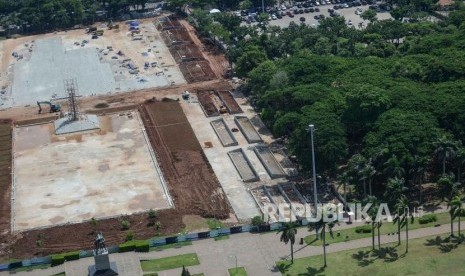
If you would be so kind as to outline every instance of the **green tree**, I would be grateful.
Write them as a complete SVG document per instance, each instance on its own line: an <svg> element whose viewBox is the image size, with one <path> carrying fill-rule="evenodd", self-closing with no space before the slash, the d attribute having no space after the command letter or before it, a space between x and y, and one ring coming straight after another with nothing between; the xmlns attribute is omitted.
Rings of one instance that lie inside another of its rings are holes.
<svg viewBox="0 0 465 276"><path fill-rule="evenodd" d="M375 10L371 9L367 9L367 10L363 12L360 16L362 19L367 20L371 23L377 21L377 14Z"/></svg>
<svg viewBox="0 0 465 276"><path fill-rule="evenodd" d="M298 225L296 222L285 222L277 233L277 234L281 234L280 237L280 241L286 244L290 243L291 257L291 263L293 263L294 257L293 244L294 246L295 241L295 237L297 233L297 229Z"/></svg>
<svg viewBox="0 0 465 276"><path fill-rule="evenodd" d="M386 190L384 194L384 198L386 199L390 207L394 207L397 203L398 199L402 197L408 189L405 186L405 180L402 178L389 178L386 186Z"/></svg>
<svg viewBox="0 0 465 276"><path fill-rule="evenodd" d="M333 236L333 230L332 230L335 225L335 222L330 222L323 218L316 222L309 223L309 231L316 231L319 233L322 240L323 245L323 249L324 263L323 267L327 267L326 252L326 232L328 232L332 238Z"/></svg>
<svg viewBox="0 0 465 276"><path fill-rule="evenodd" d="M459 196L455 196L451 201L450 203L451 223L451 235L453 235L453 222L455 218L458 218L458 233L459 239L461 236L461 218L465 213L464 205L463 204L462 200Z"/></svg>
<svg viewBox="0 0 465 276"><path fill-rule="evenodd" d="M453 159L456 155L457 143L451 140L445 136L442 136L434 142L435 149L434 153L438 160L442 161L442 174L445 174L446 168L446 162Z"/></svg>
<svg viewBox="0 0 465 276"><path fill-rule="evenodd" d="M247 76L249 72L255 68L263 62L267 60L267 56L263 50L256 46L249 46L244 49L241 56L238 59L236 65L236 71L238 75L239 76L243 77Z"/></svg>

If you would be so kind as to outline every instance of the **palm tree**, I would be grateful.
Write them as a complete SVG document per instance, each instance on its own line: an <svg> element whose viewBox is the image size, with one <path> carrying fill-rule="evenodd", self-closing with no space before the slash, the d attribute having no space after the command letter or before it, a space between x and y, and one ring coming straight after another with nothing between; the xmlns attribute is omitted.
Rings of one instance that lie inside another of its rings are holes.
<svg viewBox="0 0 465 276"><path fill-rule="evenodd" d="M405 225L405 209L408 208L408 200L405 195L401 195L397 200L395 206L396 213L396 217L394 219L394 224L397 224L398 228L398 245L400 245L401 244L400 233L401 228Z"/></svg>
<svg viewBox="0 0 465 276"><path fill-rule="evenodd" d="M465 147L464 147L460 145L456 152L455 161L457 169L457 182L460 183L461 183L461 179L462 169L465 163Z"/></svg>
<svg viewBox="0 0 465 276"><path fill-rule="evenodd" d="M372 196L372 177L375 175L376 171L374 167L373 165L372 167L372 161L370 158L368 161L362 169L362 175L364 182L367 178L368 179L369 195Z"/></svg>
<svg viewBox="0 0 465 276"><path fill-rule="evenodd" d="M357 182L358 183L363 182L363 195L366 196L366 178L364 174L364 169L366 166L367 159L362 155L360 154L356 154L352 156L348 162L348 173L349 173L354 176L354 177Z"/></svg>
<svg viewBox="0 0 465 276"><path fill-rule="evenodd" d="M453 222L456 217L458 217L458 235L460 238L461 234L461 230L460 226L461 220L461 215L463 215L465 211L462 200L461 199L459 196L455 196L451 201L450 203L451 225L451 236L453 236Z"/></svg>
<svg viewBox="0 0 465 276"><path fill-rule="evenodd" d="M286 244L290 243L291 257L291 263L293 263L293 246L295 242L295 237L297 233L297 229L298 225L296 222L287 222L283 223L282 227L277 233L277 234L281 233L280 240L280 241L285 243Z"/></svg>
<svg viewBox="0 0 465 276"><path fill-rule="evenodd" d="M389 180L388 178L386 190L384 196L385 199L387 199L390 207L395 207L399 198L409 189L406 188L404 184L405 182L403 178L390 178Z"/></svg>
<svg viewBox="0 0 465 276"><path fill-rule="evenodd" d="M368 197L365 201L364 203L367 204L367 203L371 203L372 205L368 211L368 213L367 213L370 220L371 227L372 241L372 250L375 250L375 235L376 219L378 211L378 206L377 199L374 197Z"/></svg>
<svg viewBox="0 0 465 276"><path fill-rule="evenodd" d="M319 220L320 221L309 223L309 231L314 231L316 230L320 234L322 241L323 245L324 265L323 267L327 267L326 254L326 232L327 230L331 237L333 237L333 233L332 228L334 227L335 223L336 222L330 222L325 220L324 217Z"/></svg>
<svg viewBox="0 0 465 276"><path fill-rule="evenodd" d="M384 164L384 168L383 172L387 177L392 178L402 178L405 172L403 168L402 169L401 164L396 155L393 154Z"/></svg>
<svg viewBox="0 0 465 276"><path fill-rule="evenodd" d="M427 165L429 162L428 158L420 157L416 155L415 157L414 155L413 166L410 172L414 174L413 180L413 184L415 184L416 180L418 180L419 192L419 203L421 206L422 202L422 196L423 188L422 186L425 172Z"/></svg>
<svg viewBox="0 0 465 276"><path fill-rule="evenodd" d="M447 160L454 158L456 154L457 144L457 143L453 141L448 139L446 136L443 136L437 140L434 144L436 149L435 149L434 153L437 158L442 161L442 174L445 174Z"/></svg>

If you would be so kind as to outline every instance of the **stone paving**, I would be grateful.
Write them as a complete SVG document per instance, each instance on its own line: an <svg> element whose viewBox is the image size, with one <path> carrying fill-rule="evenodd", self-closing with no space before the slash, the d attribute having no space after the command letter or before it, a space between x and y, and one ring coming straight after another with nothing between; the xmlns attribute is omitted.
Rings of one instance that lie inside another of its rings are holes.
<svg viewBox="0 0 465 276"><path fill-rule="evenodd" d="M277 233L258 234L243 233L229 236L229 239L217 241L209 239L194 241L192 245L179 248L173 248L160 251L154 251L146 253L138 253L134 252L110 255L110 260L116 262L121 275L130 276L143 275L139 263L142 259L154 259L190 253L196 253L200 261L199 265L188 267L191 274L200 273L213 276L228 275L227 269L235 267L237 257L237 267L244 267L249 275L281 275L275 265L276 261L290 258L289 246L280 242ZM88 266L94 261L91 257L67 263L63 265L45 270L18 273L15 275L52 275L59 272L66 271L66 275L86 275ZM346 242L336 243L327 246L327 253L336 252L371 246L371 237ZM438 227L423 228L409 231L410 239L444 234L450 232L450 224L445 224ZM294 257L298 258L324 254L321 246L300 245L296 242L294 249ZM158 276L179 276L182 268L158 272ZM381 235L381 244L396 242L397 236ZM305 228L298 228L297 241L310 233ZM336 228L339 229L355 227L358 223L348 225L344 223ZM405 240L405 233L400 238ZM460 226L465 227L465 221ZM457 222L453 229L457 229Z"/></svg>

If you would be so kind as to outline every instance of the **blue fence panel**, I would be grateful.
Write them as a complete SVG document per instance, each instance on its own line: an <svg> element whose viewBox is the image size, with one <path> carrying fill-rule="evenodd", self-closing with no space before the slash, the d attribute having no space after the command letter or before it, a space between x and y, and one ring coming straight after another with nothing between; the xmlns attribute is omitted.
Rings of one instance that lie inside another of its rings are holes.
<svg viewBox="0 0 465 276"><path fill-rule="evenodd" d="M243 226L242 227L242 232L254 232L258 231L258 227L250 225L245 225Z"/></svg>
<svg viewBox="0 0 465 276"><path fill-rule="evenodd" d="M16 262L13 262L9 264L9 269L11 269L20 268L22 266L22 262L20 261Z"/></svg>
<svg viewBox="0 0 465 276"><path fill-rule="evenodd" d="M182 236L178 236L177 240L179 241L177 242L185 242L187 239L186 235L180 235Z"/></svg>
<svg viewBox="0 0 465 276"><path fill-rule="evenodd" d="M212 237L217 237L219 235L219 231L217 230L214 230L210 231L210 232L209 236Z"/></svg>
<svg viewBox="0 0 465 276"><path fill-rule="evenodd" d="M306 219L302 219L301 224L303 226L305 226L309 224L308 220Z"/></svg>
<svg viewBox="0 0 465 276"><path fill-rule="evenodd" d="M111 246L107 248L109 249L108 250L109 254L118 253L119 251L119 246Z"/></svg>
<svg viewBox="0 0 465 276"><path fill-rule="evenodd" d="M227 235L231 234L231 230L228 228L223 228L218 230L218 235Z"/></svg>
<svg viewBox="0 0 465 276"><path fill-rule="evenodd" d="M278 230L282 227L282 224L280 223L272 223L274 224L270 224L270 229L271 231Z"/></svg>
<svg viewBox="0 0 465 276"><path fill-rule="evenodd" d="M166 244L172 244L177 242L177 236L171 236L173 237L169 237L165 238L166 242Z"/></svg>
<svg viewBox="0 0 465 276"><path fill-rule="evenodd" d="M149 243L149 245L153 247L154 246L158 246L167 244L166 243L166 239L158 239L154 240L151 240Z"/></svg>
<svg viewBox="0 0 465 276"><path fill-rule="evenodd" d="M45 256L47 257L34 258L30 260L32 266L33 265L46 264L50 264L52 260L52 257L50 256Z"/></svg>
<svg viewBox="0 0 465 276"><path fill-rule="evenodd" d="M210 232L199 232L198 234L198 238L200 239L209 238L210 236Z"/></svg>
<svg viewBox="0 0 465 276"><path fill-rule="evenodd" d="M28 259L22 261L22 265L23 267L27 267L31 266L31 261Z"/></svg>
<svg viewBox="0 0 465 276"><path fill-rule="evenodd" d="M85 251L86 250L81 250L79 253L79 257L82 258L92 257L94 255L93 250L89 250Z"/></svg>
<svg viewBox="0 0 465 276"><path fill-rule="evenodd" d="M192 234L187 234L186 237L187 240L196 240L200 237L198 237L198 233L190 233Z"/></svg>
<svg viewBox="0 0 465 276"><path fill-rule="evenodd" d="M9 267L9 264L0 264L0 271L7 271Z"/></svg>
<svg viewBox="0 0 465 276"><path fill-rule="evenodd" d="M230 228L230 232L231 234L240 233L242 232L242 226L235 226L237 227L232 227Z"/></svg>

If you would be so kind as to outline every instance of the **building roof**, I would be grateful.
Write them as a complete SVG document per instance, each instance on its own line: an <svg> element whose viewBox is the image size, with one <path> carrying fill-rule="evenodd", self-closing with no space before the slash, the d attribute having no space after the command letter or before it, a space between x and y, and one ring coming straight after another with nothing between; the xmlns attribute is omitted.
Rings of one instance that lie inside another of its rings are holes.
<svg viewBox="0 0 465 276"><path fill-rule="evenodd" d="M454 0L439 0L438 3L441 6L450 6L454 4Z"/></svg>

